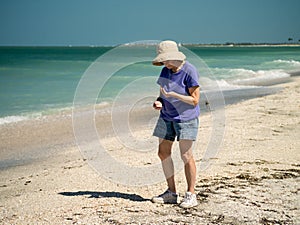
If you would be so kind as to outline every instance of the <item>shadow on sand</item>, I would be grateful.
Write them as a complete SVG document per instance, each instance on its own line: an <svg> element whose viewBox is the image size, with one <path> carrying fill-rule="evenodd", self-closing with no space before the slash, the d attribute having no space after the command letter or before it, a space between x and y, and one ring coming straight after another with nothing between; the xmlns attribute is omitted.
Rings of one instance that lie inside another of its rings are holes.
<svg viewBox="0 0 300 225"><path fill-rule="evenodd" d="M151 199L146 199L138 195L134 194L123 193L117 192L104 192L86 191L80 191L76 192L62 192L58 193L58 194L66 196L86 196L89 198L120 198L138 202L148 201Z"/></svg>

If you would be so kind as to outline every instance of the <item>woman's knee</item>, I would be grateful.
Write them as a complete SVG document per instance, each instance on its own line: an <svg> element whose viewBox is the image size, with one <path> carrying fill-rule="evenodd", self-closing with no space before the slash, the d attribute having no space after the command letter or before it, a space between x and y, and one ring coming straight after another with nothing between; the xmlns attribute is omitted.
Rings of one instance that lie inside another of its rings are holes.
<svg viewBox="0 0 300 225"><path fill-rule="evenodd" d="M181 157L182 161L186 164L187 163L191 160L193 159L193 155L192 150L188 150L190 151L187 151L183 153L181 153Z"/></svg>
<svg viewBox="0 0 300 225"><path fill-rule="evenodd" d="M167 151L164 149L159 148L158 155L161 160L165 160L167 158L171 156L171 151Z"/></svg>
<svg viewBox="0 0 300 225"><path fill-rule="evenodd" d="M160 142L159 146L158 155L161 160L165 160L167 158L171 156L172 146L172 142L170 141L164 140Z"/></svg>

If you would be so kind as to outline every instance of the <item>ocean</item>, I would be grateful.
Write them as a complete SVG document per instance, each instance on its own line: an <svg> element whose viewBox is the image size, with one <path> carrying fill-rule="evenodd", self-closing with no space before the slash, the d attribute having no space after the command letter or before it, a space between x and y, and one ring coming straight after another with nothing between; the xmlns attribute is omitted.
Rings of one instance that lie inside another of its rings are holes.
<svg viewBox="0 0 300 225"><path fill-rule="evenodd" d="M115 72L109 75L102 73L102 68L97 72L99 92L94 102L100 106L107 107L115 102L117 98L124 97L123 92L129 88L132 95L140 95L141 91L145 97L148 93L150 98L158 94L159 89L155 83L162 67L151 66L151 58L155 57L155 46L138 45L140 53L135 56L136 46L124 45L119 52L112 47L0 47L0 124L11 123L71 109L79 86L91 66L100 61L105 68L107 63L114 64ZM199 69L201 86L205 87L210 85L211 79L216 82L221 91L229 93L233 96L237 93L245 93L243 98L252 97L264 89L263 94L267 94L275 84L286 82L290 79L290 74L300 71L300 46L207 46L187 45L183 47L200 62L210 74L204 73ZM136 88L129 85L145 79L149 82ZM106 62L101 56L113 56L118 53L121 57L111 57L110 62ZM226 103L231 103L230 98L226 98ZM139 55L144 53L147 57L143 58ZM129 59L125 63L120 60Z"/></svg>

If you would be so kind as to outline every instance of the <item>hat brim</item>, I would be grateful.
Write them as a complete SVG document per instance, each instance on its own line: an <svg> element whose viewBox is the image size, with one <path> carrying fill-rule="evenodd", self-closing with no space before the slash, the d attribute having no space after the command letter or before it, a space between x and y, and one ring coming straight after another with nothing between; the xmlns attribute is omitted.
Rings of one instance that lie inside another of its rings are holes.
<svg viewBox="0 0 300 225"><path fill-rule="evenodd" d="M187 58L186 57L182 52L178 51L179 52L170 52L158 54L156 58L153 59L152 64L156 66L160 66L163 65L163 62L169 60L176 60L183 61Z"/></svg>

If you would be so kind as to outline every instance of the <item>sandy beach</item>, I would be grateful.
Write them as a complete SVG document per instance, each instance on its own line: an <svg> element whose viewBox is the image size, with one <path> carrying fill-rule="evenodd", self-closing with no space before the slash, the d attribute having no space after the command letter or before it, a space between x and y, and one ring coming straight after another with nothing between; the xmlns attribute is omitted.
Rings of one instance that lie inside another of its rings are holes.
<svg viewBox="0 0 300 225"><path fill-rule="evenodd" d="M0 224L7 224L300 224L299 182L300 178L300 78L296 76L291 78L291 82L279 85L284 88L278 93L248 100L225 107L226 120L225 133L218 155L211 160L211 166L205 170L198 172L196 188L199 205L192 209L184 210L175 205L166 205L154 204L150 202L151 197L164 191L166 187L164 182L140 187L121 185L102 177L91 167L81 154L76 145L72 128L72 119L70 115L54 115L46 122L41 119L23 121L16 124L7 124L0 126L0 138L1 160L9 161L13 156L15 165L0 169ZM207 145L207 136L211 131L211 118L210 113L200 116L199 140L203 141L203 146ZM185 179L182 171L175 175L181 197L185 191ZM122 154L119 147L114 145L114 140L107 139L105 143L114 155ZM155 152L148 164L160 162ZM29 156L28 162L20 157L25 151Z"/></svg>

